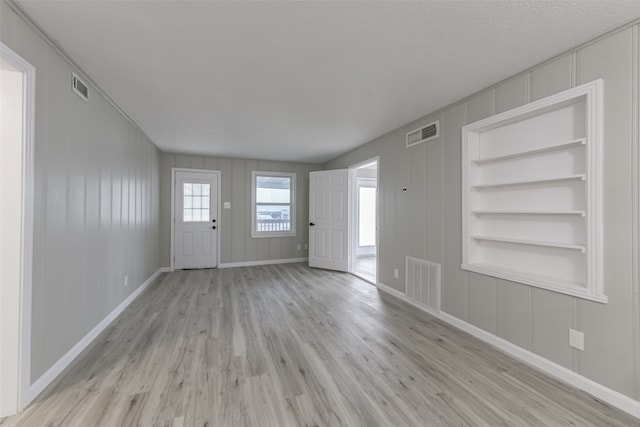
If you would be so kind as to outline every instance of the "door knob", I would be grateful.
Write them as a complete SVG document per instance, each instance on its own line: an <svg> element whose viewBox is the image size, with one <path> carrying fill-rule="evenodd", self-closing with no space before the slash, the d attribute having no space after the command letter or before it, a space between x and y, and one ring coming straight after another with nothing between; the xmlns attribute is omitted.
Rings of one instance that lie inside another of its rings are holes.
<svg viewBox="0 0 640 427"><path fill-rule="evenodd" d="M212 230L213 228L215 231L216 227L217 226L212 226Z"/></svg>
<svg viewBox="0 0 640 427"><path fill-rule="evenodd" d="M216 219L212 219L212 222L215 223L216 221Z"/></svg>
<svg viewBox="0 0 640 427"><path fill-rule="evenodd" d="M311 222L308 224L311 226L315 226L315 223Z"/></svg>

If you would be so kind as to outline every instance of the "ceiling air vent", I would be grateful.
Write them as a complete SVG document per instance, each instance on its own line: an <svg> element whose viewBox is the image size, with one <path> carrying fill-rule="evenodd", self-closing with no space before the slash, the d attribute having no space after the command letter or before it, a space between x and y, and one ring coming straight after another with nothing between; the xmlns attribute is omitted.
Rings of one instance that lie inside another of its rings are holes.
<svg viewBox="0 0 640 427"><path fill-rule="evenodd" d="M78 96L82 98L85 102L88 101L89 91L88 85L81 80L76 74L72 72L72 89Z"/></svg>
<svg viewBox="0 0 640 427"><path fill-rule="evenodd" d="M423 127L414 130L406 134L406 147L410 147L439 137L439 120Z"/></svg>

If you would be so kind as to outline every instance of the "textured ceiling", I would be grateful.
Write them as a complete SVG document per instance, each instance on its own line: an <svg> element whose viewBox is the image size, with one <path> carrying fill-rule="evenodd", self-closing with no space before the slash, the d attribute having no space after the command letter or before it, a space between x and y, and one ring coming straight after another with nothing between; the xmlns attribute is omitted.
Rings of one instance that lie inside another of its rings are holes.
<svg viewBox="0 0 640 427"><path fill-rule="evenodd" d="M22 0L18 3L154 141L164 151L240 157L317 162L325 161L402 125L578 45L640 16L640 0L430 1L420 2L326 1L304 2L240 1L41 1Z"/></svg>

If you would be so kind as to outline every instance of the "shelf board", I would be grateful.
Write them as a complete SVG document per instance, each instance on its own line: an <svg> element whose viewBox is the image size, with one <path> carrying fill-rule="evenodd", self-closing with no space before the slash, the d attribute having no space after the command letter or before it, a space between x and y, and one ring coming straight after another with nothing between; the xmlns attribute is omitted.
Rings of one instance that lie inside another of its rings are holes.
<svg viewBox="0 0 640 427"><path fill-rule="evenodd" d="M586 174L576 174L574 175L556 177L550 177L526 180L512 181L496 182L492 183L471 185L470 189L478 191L485 189L499 188L501 187L518 186L536 184L540 184L553 183L567 181L584 181L586 178Z"/></svg>
<svg viewBox="0 0 640 427"><path fill-rule="evenodd" d="M522 239L518 239L503 237L492 236L476 235L472 235L471 238L475 240L482 241L491 241L495 242L515 244L537 246L557 248L564 249L574 250L578 250L583 253L586 253L586 245L569 244L554 242L532 240Z"/></svg>
<svg viewBox="0 0 640 427"><path fill-rule="evenodd" d="M473 160L469 163L473 165L477 165L485 163L494 162L524 157L541 153L567 149L587 144L586 143L586 137L549 146L505 155L486 157Z"/></svg>
<svg viewBox="0 0 640 427"><path fill-rule="evenodd" d="M595 301L601 303L607 303L608 299L606 295L595 294L590 292L587 287L586 283L578 282L529 272L506 268L488 263L474 263L464 264L461 267L466 270L501 278L512 281L526 284L578 297Z"/></svg>
<svg viewBox="0 0 640 427"><path fill-rule="evenodd" d="M472 210L470 214L479 216L482 215L562 215L566 215L570 216L575 215L583 217L586 217L586 211L582 210L571 211L553 210Z"/></svg>

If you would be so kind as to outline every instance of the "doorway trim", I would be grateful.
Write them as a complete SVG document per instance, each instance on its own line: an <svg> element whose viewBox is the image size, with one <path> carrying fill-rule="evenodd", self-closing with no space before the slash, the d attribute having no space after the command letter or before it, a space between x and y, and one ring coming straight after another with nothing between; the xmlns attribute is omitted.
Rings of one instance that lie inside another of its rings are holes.
<svg viewBox="0 0 640 427"><path fill-rule="evenodd" d="M12 246L19 248L20 256L19 275L17 300L0 302L0 311L8 304L19 309L14 311L13 321L0 325L0 340L6 348L18 350L13 352L18 366L18 378L15 390L4 390L0 397L0 416L5 416L23 410L32 400L30 371L31 367L31 327L33 256L34 198L34 183L35 179L34 162L35 130L35 87L36 69L19 55L0 41L0 58L10 64L23 75L23 127L21 148L22 154L21 170L22 178L21 210L20 214L21 220L20 241L12 242Z"/></svg>
<svg viewBox="0 0 640 427"><path fill-rule="evenodd" d="M170 220L171 226L170 249L170 271L175 271L175 255L174 251L175 229L175 181L177 172L187 172L210 173L216 175L217 179L217 196L218 198L216 212L219 228L216 239L216 263L219 267L221 258L220 249L220 236L221 224L222 224L220 203L221 191L221 173L219 170L197 169L172 167L171 172L171 211Z"/></svg>
<svg viewBox="0 0 640 427"><path fill-rule="evenodd" d="M380 192L379 188L380 178L380 155L352 165L348 167L349 175L349 194L348 201L349 205L348 212L349 217L348 221L350 229L349 236L349 256L348 271L359 278L377 286L379 279L379 232L380 210ZM357 170L365 166L373 164L374 162L377 166L376 171L376 244L376 283L372 282L369 278L355 272L355 266L357 255L355 249L358 239L358 222L357 213L358 193Z"/></svg>

